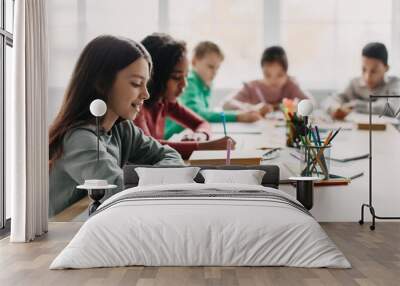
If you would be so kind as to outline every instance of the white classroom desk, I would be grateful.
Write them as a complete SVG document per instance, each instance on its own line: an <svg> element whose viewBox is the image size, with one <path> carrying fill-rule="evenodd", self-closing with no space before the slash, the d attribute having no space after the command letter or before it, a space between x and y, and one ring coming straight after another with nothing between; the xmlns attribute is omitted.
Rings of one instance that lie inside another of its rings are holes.
<svg viewBox="0 0 400 286"><path fill-rule="evenodd" d="M393 125L388 124L385 131L374 131L373 136L373 203L377 216L400 216L400 133ZM368 203L368 158L346 163L331 162L331 173L338 173L342 171L363 171L364 175L352 181L348 186L334 186L314 187L314 205L311 212L316 219L321 222L342 221L356 222L360 219L361 203ZM246 150L256 149L262 147L285 147L285 136L286 128L277 126L285 123L274 119L266 119L257 123L262 134L230 134L232 138L237 141L237 149ZM331 156L341 152L360 154L369 152L369 131L357 130L356 124L351 122L335 122L333 123L321 123L317 126L336 128L340 126L344 128L352 128L352 130L344 130L339 133L332 143ZM286 166L293 171L293 166L300 168L300 164L296 159L288 155L287 149L280 152L280 156L273 160L263 161L263 164L275 164L280 167L281 179L291 175ZM295 196L295 189L292 185L282 184L279 189ZM365 221L370 221L371 217L368 208L366 212ZM228 123L227 127L228 133L235 126ZM214 138L223 136L223 133L213 134ZM217 124L212 124L213 129L221 129Z"/></svg>

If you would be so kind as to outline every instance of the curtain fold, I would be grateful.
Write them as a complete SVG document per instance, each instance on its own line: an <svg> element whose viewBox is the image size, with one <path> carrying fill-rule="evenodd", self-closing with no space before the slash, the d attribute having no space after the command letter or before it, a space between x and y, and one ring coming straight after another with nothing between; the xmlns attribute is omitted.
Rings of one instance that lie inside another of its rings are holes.
<svg viewBox="0 0 400 286"><path fill-rule="evenodd" d="M15 2L14 62L13 83L13 91L8 105L7 124L7 166L9 167L7 187L11 188L12 211L11 216L11 233L10 242L25 242L30 241L46 232L48 228L48 145L47 112L48 54L46 0L22 0Z"/></svg>

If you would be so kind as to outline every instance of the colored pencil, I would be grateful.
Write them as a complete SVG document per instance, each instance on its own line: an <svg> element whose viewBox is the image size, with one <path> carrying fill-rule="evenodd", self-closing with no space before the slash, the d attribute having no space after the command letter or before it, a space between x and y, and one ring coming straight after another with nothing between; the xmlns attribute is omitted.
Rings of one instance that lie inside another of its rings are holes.
<svg viewBox="0 0 400 286"><path fill-rule="evenodd" d="M310 130L310 131L312 138L314 142L315 146L320 146L320 142L319 142L315 133L312 127Z"/></svg>
<svg viewBox="0 0 400 286"><path fill-rule="evenodd" d="M318 142L319 146L321 146L321 140L319 131L318 126L315 126L315 129Z"/></svg>
<svg viewBox="0 0 400 286"><path fill-rule="evenodd" d="M328 135L325 139L323 143L323 145L327 145L328 143L329 141L330 143L330 139L331 137L333 132L331 130L328 134Z"/></svg>
<svg viewBox="0 0 400 286"><path fill-rule="evenodd" d="M229 138L227 141L227 150L226 165L230 165L231 156L232 140Z"/></svg>
<svg viewBox="0 0 400 286"><path fill-rule="evenodd" d="M274 148L273 148L268 151L261 156L267 156L274 152L279 151L277 150L281 150L281 148L280 147Z"/></svg>
<svg viewBox="0 0 400 286"><path fill-rule="evenodd" d="M225 137L227 137L226 121L225 113L223 112L221 112L222 121L224 132Z"/></svg>
<svg viewBox="0 0 400 286"><path fill-rule="evenodd" d="M341 129L341 127L339 127L332 136L329 141L328 144L330 144L330 143L339 132Z"/></svg>

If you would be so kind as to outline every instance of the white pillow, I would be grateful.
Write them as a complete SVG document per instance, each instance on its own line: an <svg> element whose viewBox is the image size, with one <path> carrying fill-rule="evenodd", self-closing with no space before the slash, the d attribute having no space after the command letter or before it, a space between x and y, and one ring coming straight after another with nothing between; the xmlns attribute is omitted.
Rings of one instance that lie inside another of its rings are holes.
<svg viewBox="0 0 400 286"><path fill-rule="evenodd" d="M200 168L196 167L169 168L153 168L139 167L134 169L138 175L139 179L138 186L154 185L177 184L191 183L195 183L194 179L199 172Z"/></svg>
<svg viewBox="0 0 400 286"><path fill-rule="evenodd" d="M261 170L215 170L209 169L211 170L203 170L200 172L204 178L206 183L229 183L242 184L257 185L261 185L264 176L266 172Z"/></svg>

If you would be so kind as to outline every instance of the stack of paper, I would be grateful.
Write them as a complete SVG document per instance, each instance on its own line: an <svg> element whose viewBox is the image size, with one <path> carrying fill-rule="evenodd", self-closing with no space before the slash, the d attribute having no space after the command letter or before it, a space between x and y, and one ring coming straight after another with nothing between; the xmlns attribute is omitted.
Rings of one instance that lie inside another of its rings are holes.
<svg viewBox="0 0 400 286"><path fill-rule="evenodd" d="M189 159L189 163L192 165L225 165L226 163L227 151L225 150L212 151L204 150L199 150L193 152ZM232 150L230 156L230 165L260 165L262 158L262 156L265 151L240 151Z"/></svg>

